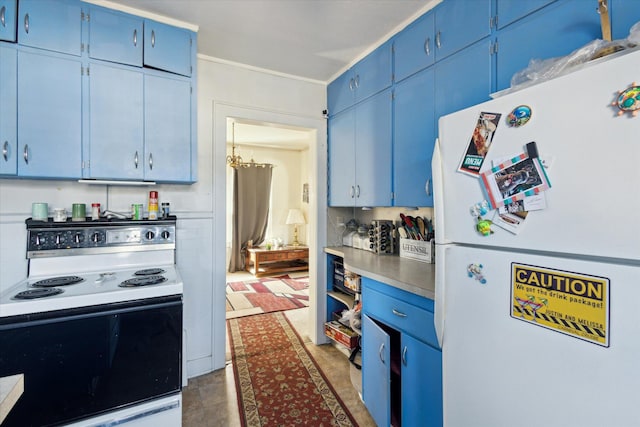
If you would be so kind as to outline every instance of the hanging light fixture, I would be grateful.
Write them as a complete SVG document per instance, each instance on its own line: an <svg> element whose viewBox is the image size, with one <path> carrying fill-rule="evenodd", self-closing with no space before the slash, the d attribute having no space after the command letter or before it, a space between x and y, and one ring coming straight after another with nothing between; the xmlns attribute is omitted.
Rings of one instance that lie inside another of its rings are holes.
<svg viewBox="0 0 640 427"><path fill-rule="evenodd" d="M243 161L241 156L235 154L235 122L233 122L232 125L232 151L231 155L227 155L226 160L226 161L231 167L235 168L243 164Z"/></svg>

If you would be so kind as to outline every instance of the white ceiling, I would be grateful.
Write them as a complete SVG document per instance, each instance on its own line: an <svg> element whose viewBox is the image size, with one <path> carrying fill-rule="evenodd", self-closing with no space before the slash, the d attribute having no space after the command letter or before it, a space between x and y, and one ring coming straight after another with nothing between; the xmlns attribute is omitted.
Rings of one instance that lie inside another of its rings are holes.
<svg viewBox="0 0 640 427"><path fill-rule="evenodd" d="M353 63L425 11L437 4L441 0L111 0L107 2L88 0L95 3L126 7L150 14L160 15L196 27L198 34L198 53L204 55L286 74L324 82L328 82Z"/></svg>

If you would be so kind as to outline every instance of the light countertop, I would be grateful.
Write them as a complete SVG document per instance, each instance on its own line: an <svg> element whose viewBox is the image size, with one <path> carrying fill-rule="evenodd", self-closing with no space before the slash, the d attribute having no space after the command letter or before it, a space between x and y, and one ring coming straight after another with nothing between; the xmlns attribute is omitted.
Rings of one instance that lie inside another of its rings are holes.
<svg viewBox="0 0 640 427"><path fill-rule="evenodd" d="M21 374L14 375L0 378L0 425L8 414L24 391L24 375Z"/></svg>
<svg viewBox="0 0 640 427"><path fill-rule="evenodd" d="M371 252L345 246L335 247L326 247L325 252L343 258L344 268L358 274L415 294L434 300L435 296L435 265L393 255L377 255Z"/></svg>

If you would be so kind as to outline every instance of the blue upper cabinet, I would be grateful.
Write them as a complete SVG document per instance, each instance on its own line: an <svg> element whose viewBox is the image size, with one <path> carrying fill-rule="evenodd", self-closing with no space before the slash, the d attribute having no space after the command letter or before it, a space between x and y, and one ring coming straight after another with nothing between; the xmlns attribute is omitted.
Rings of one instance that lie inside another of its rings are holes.
<svg viewBox="0 0 640 427"><path fill-rule="evenodd" d="M435 16L434 12L429 12L411 24L395 37L394 42L394 80L398 82L415 73L431 65L435 62Z"/></svg>
<svg viewBox="0 0 640 427"><path fill-rule="evenodd" d="M394 80L398 82L419 71L490 35L491 31L491 0L476 0L472 1L458 0L446 0L432 11L425 14L394 37Z"/></svg>
<svg viewBox="0 0 640 427"><path fill-rule="evenodd" d="M556 0L520 0L516 1L512 0L496 0L497 24L497 28L500 29L547 5Z"/></svg>
<svg viewBox="0 0 640 427"><path fill-rule="evenodd" d="M193 33L185 29L174 27L145 18L144 25L144 57L143 61L145 66L186 76L192 76L192 55Z"/></svg>
<svg viewBox="0 0 640 427"><path fill-rule="evenodd" d="M491 34L491 6L492 0L446 0L435 9L435 44L436 60L440 60Z"/></svg>
<svg viewBox="0 0 640 427"><path fill-rule="evenodd" d="M491 40L487 38L439 62L435 66L435 115L437 120L442 116L479 103L488 100L491 89L492 73Z"/></svg>
<svg viewBox="0 0 640 427"><path fill-rule="evenodd" d="M77 179L81 177L82 163L82 85L81 70L82 64L80 58L46 52L18 51L18 174L23 177Z"/></svg>
<svg viewBox="0 0 640 427"><path fill-rule="evenodd" d="M144 122L143 73L138 70L106 63L91 63L89 79L89 136L90 146L87 150L89 154L89 166L84 174L85 178L140 180L144 179Z"/></svg>
<svg viewBox="0 0 640 427"><path fill-rule="evenodd" d="M640 22L640 2L633 0L608 0L610 17L612 24L612 39L623 39L628 37L630 29L635 23Z"/></svg>
<svg viewBox="0 0 640 427"><path fill-rule="evenodd" d="M334 115L353 105L391 86L392 82L392 46L391 42L386 42L332 82L328 87L328 109L330 115Z"/></svg>
<svg viewBox="0 0 640 427"><path fill-rule="evenodd" d="M92 5L90 9L89 42L89 54L90 58L103 60L141 67L143 63L143 18L125 14L120 12Z"/></svg>
<svg viewBox="0 0 640 427"><path fill-rule="evenodd" d="M498 31L497 68L497 91L510 87L512 76L517 72L526 68L532 59L544 59L566 55L595 39L602 38L600 22L600 17L597 13L594 5L583 0L566 0L553 3Z"/></svg>
<svg viewBox="0 0 640 427"><path fill-rule="evenodd" d="M17 0L0 0L0 40L12 42L16 42L16 28L17 6Z"/></svg>
<svg viewBox="0 0 640 427"><path fill-rule="evenodd" d="M81 33L83 13L81 3L76 0L43 1L39 0L20 0L17 30L19 44L78 56L82 55L82 40Z"/></svg>
<svg viewBox="0 0 640 427"><path fill-rule="evenodd" d="M13 48L11 48L0 45L0 157L0 175L15 175L17 172L17 51Z"/></svg>
<svg viewBox="0 0 640 427"><path fill-rule="evenodd" d="M434 68L429 68L399 83L394 89L393 140L393 176L394 206L433 206L432 186L431 179L431 159L436 136L435 129L435 105L433 101L434 85Z"/></svg>
<svg viewBox="0 0 640 427"><path fill-rule="evenodd" d="M329 206L391 206L392 110L392 102L390 89L377 94L354 106L330 118L328 130L329 144Z"/></svg>
<svg viewBox="0 0 640 427"><path fill-rule="evenodd" d="M145 180L169 182L195 182L196 178L192 165L191 104L191 86L188 80L166 76L145 75L144 87L145 91Z"/></svg>

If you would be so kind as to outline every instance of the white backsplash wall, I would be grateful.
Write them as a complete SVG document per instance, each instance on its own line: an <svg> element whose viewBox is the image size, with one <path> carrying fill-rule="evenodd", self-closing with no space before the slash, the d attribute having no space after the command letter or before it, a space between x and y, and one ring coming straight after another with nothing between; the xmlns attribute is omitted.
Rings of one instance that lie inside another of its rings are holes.
<svg viewBox="0 0 640 427"><path fill-rule="evenodd" d="M332 207L327 209L327 246L341 246L343 242L341 238L345 228L342 224L346 224L350 219L354 219L360 224L370 224L372 220L392 220L396 224L401 220L400 215L402 213L408 216L421 216L433 220L433 208L429 208L425 207L416 209L400 208L376 208L365 210L358 208L336 208Z"/></svg>

